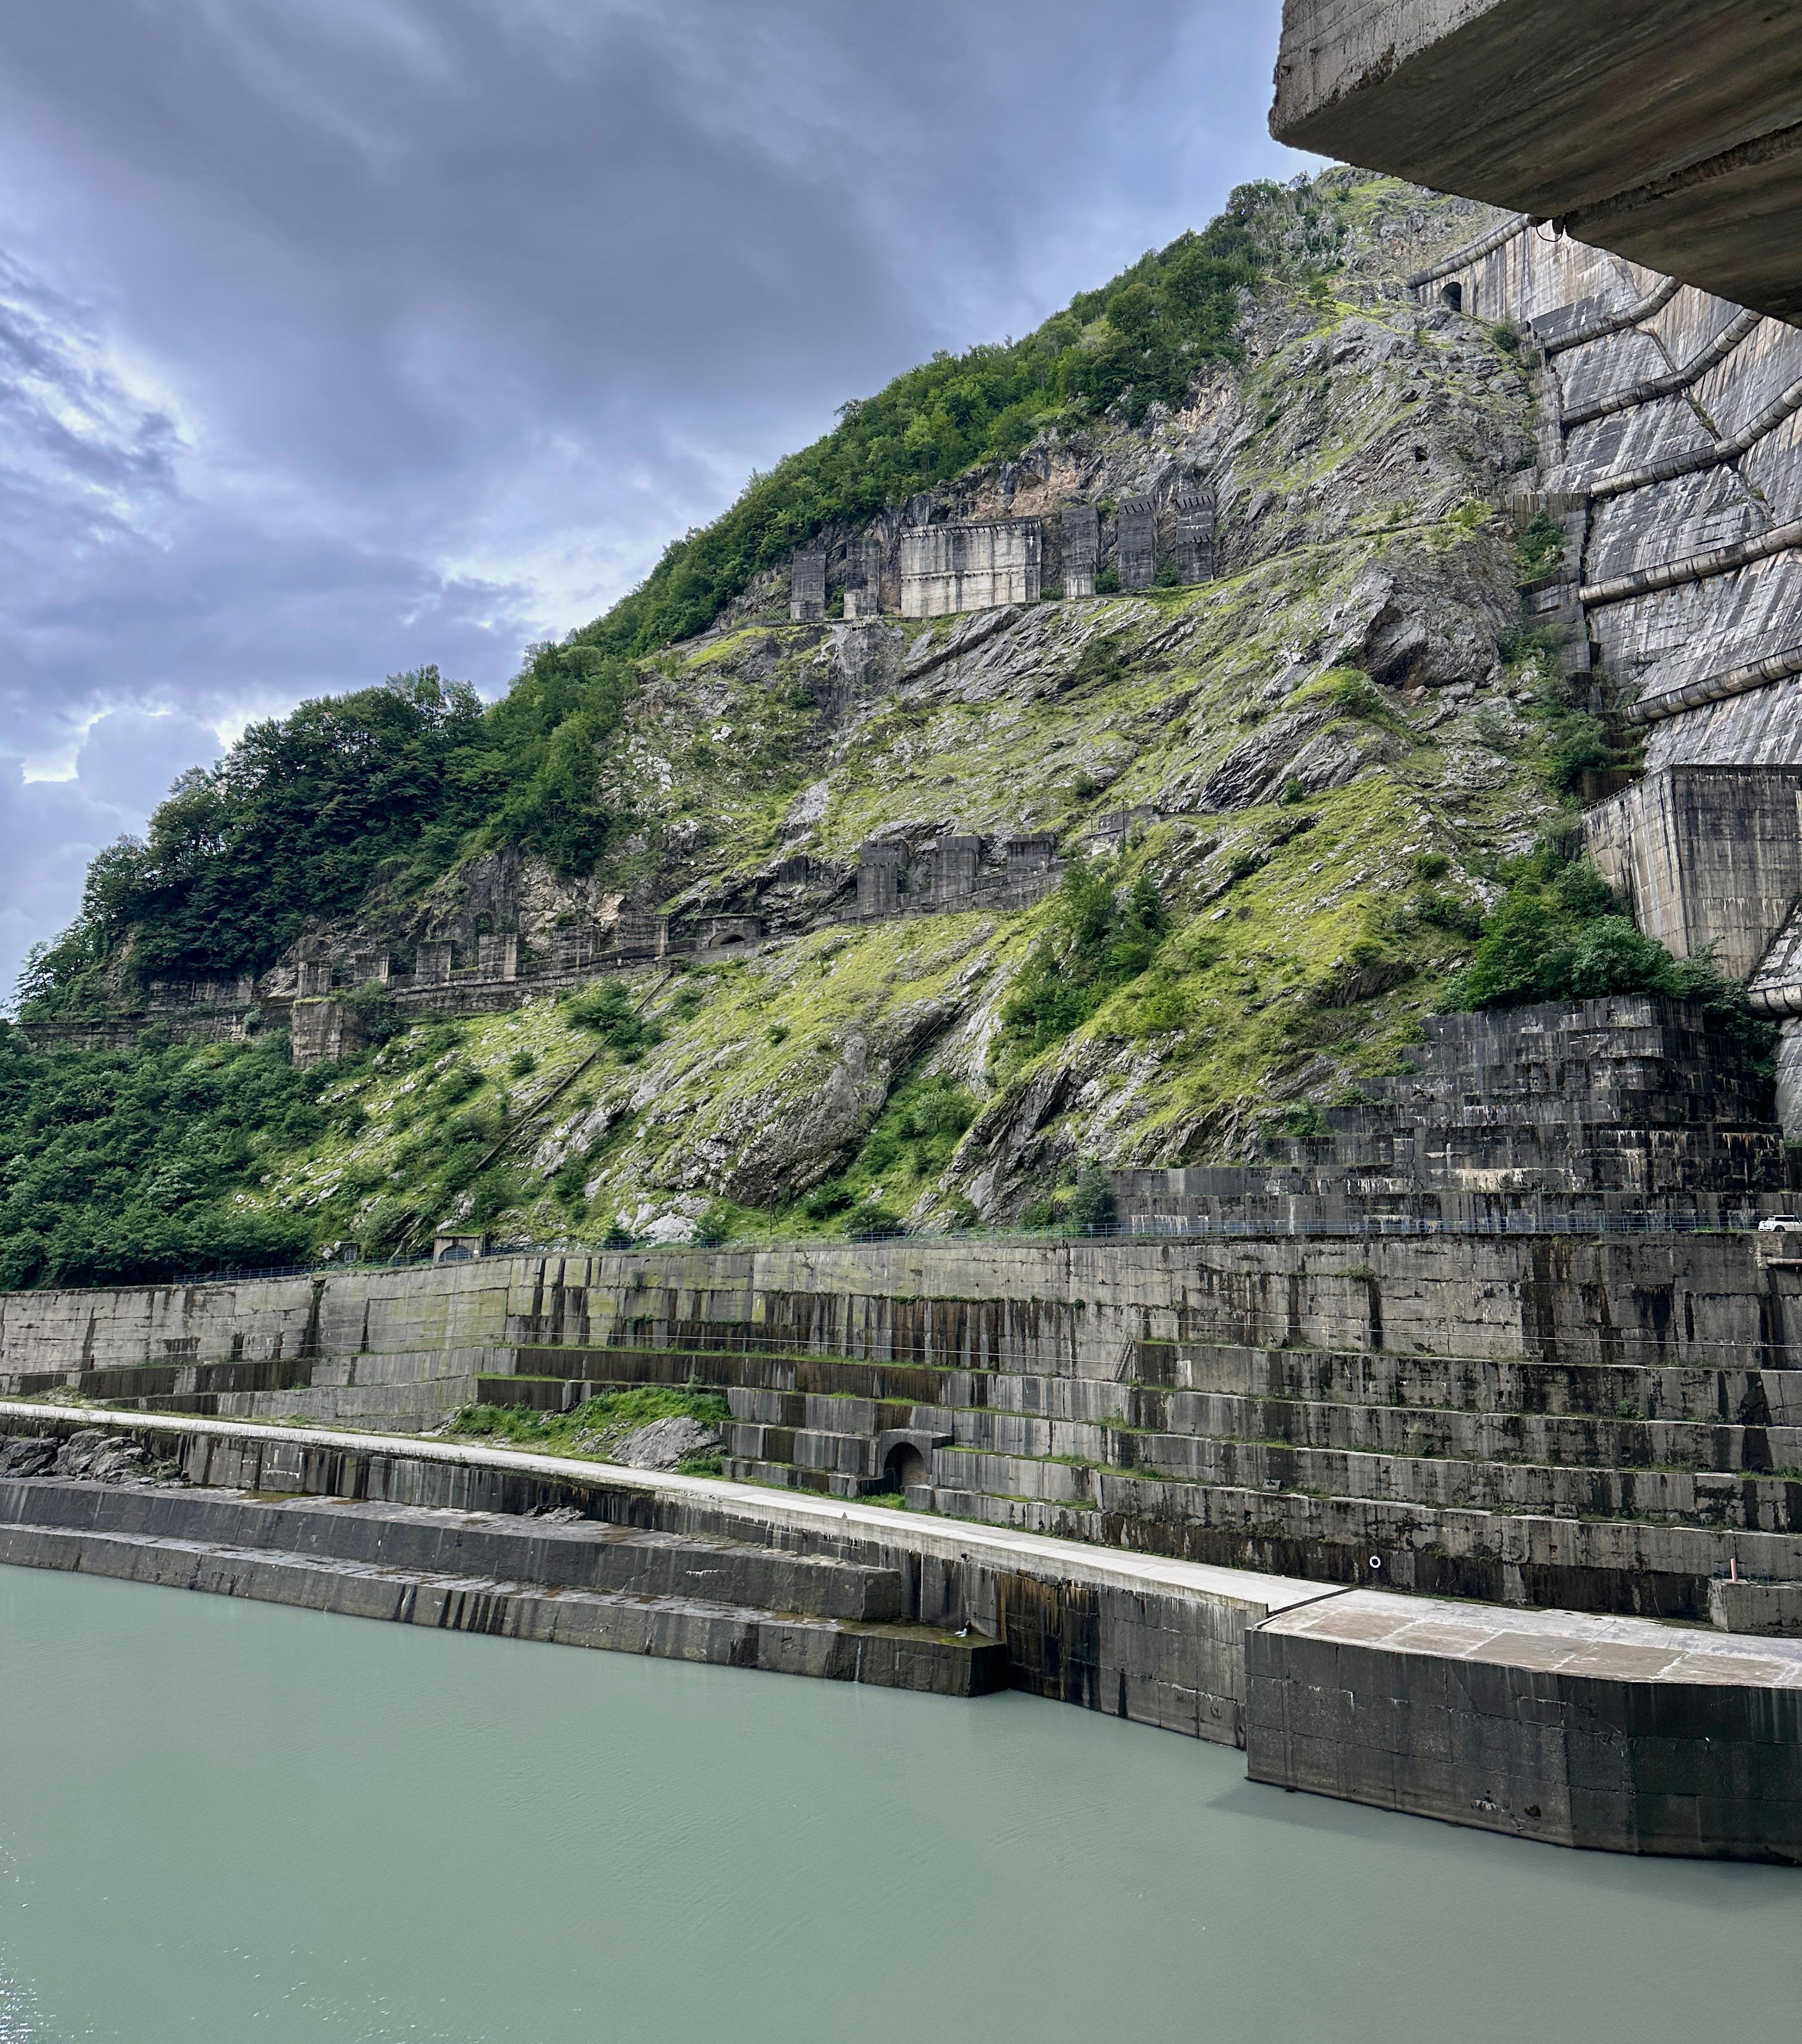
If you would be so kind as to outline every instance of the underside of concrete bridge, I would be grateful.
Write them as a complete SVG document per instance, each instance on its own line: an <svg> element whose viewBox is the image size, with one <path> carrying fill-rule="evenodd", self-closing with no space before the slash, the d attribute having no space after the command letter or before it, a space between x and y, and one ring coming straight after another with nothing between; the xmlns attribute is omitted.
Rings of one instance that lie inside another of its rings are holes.
<svg viewBox="0 0 1802 2044"><path fill-rule="evenodd" d="M1554 223L1573 236L1763 313L1802 325L1802 268L1795 254L1795 224L1802 213L1802 0L1286 0L1271 132L1285 143Z"/></svg>

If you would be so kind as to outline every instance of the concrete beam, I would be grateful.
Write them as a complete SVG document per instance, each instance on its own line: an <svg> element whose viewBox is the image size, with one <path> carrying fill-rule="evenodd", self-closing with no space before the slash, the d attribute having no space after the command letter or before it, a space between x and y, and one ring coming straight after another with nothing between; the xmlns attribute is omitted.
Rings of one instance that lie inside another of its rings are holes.
<svg viewBox="0 0 1802 2044"><path fill-rule="evenodd" d="M1802 325L1802 267L1795 253L1794 224L1802 205L1802 0L1286 0L1271 132L1285 143L1558 223L1572 235L1746 306Z"/></svg>

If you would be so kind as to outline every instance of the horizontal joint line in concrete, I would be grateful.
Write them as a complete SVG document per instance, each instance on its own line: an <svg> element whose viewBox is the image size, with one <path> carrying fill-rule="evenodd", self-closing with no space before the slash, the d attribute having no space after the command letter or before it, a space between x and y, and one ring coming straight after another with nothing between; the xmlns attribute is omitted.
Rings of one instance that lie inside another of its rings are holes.
<svg viewBox="0 0 1802 2044"><path fill-rule="evenodd" d="M301 1447L508 1471L599 1488L689 1500L728 1508L742 1517L803 1530L859 1531L907 1543L945 1558L975 1558L993 1567L1052 1562L1067 1576L1154 1595L1198 1594L1270 1611L1312 1600L1320 1594L1318 1583L1115 1550L840 1499L773 1493L724 1481L638 1470L623 1466L405 1436L0 1400L0 1419L79 1421L112 1432L169 1433Z"/></svg>

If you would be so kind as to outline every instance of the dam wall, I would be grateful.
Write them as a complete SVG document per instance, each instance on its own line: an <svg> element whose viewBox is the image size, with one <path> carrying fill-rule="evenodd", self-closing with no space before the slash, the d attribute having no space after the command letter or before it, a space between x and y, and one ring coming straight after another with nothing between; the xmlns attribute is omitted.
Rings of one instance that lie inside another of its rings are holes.
<svg viewBox="0 0 1802 2044"><path fill-rule="evenodd" d="M121 1292L19 1294L0 1301L0 1396L77 1397L146 1412L429 1431L466 1403L555 1414L640 1385L707 1389L724 1401L723 1473L743 1483L853 1503L874 1496L998 1530L1316 1581L1709 1623L1721 1578L1759 1584L1739 1620L1752 1630L1787 1625L1802 1573L1802 1262L1784 1235L1721 1233L913 1242L493 1257L440 1266Z"/></svg>
<svg viewBox="0 0 1802 2044"><path fill-rule="evenodd" d="M0 1456L37 1453L39 1474L0 1477L0 1563L93 1573L407 1623L976 1697L1004 1686L1246 1750L1250 1778L1541 1840L1623 1851L1802 1862L1802 1645L1552 1611L1523 1614L1360 1590L1335 1595L1294 1581L1104 1550L913 1513L475 1447L156 1416L117 1417L111 1484L45 1468L49 1455L98 1470L91 1412L0 1404Z"/></svg>
<svg viewBox="0 0 1802 2044"><path fill-rule="evenodd" d="M0 1393L28 1396L67 1385L94 1397L125 1397L148 1381L105 1374L153 1370L179 1392L183 1372L224 1370L213 1388L262 1400L267 1412L344 1417L382 1411L360 1394L405 1386L421 1415L443 1416L473 1394L477 1377L507 1370L520 1350L717 1345L1113 1381L1139 1341L1216 1342L1597 1364L1716 1367L1727 1354L1790 1368L1792 1339L1802 1339L1802 1269L1755 1235L1725 1233L1638 1236L1454 1235L1424 1239L966 1239L505 1254L432 1266L355 1266L302 1275L0 1294Z"/></svg>

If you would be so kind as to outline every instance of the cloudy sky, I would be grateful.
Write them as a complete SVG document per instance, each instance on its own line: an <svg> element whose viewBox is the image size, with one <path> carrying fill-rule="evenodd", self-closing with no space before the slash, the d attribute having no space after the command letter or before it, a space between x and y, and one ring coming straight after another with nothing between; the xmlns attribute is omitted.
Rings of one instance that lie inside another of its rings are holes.
<svg viewBox="0 0 1802 2044"><path fill-rule="evenodd" d="M428 661L498 693L527 643L588 620L644 574L668 540L729 503L748 473L828 428L836 407L934 351L1025 332L1070 296L1213 213L1234 182L1302 167L1264 133L1281 0L87 0L0 10L0 997L29 943L67 923L90 855L142 820L181 768L213 759L249 718Z"/></svg>

